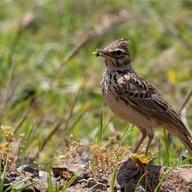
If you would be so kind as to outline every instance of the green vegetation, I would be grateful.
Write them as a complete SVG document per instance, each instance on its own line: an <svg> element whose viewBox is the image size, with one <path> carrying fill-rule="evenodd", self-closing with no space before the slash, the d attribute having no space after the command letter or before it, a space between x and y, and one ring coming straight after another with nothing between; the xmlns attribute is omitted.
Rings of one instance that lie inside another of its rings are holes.
<svg viewBox="0 0 192 192"><path fill-rule="evenodd" d="M35 1L31 0L25 1L1 0L0 6L0 124L4 126L11 126L14 133L13 137L21 140L20 160L24 163L30 158L46 166L54 155L68 146L73 139L79 140L84 144L100 143L104 145L112 137L121 137L120 144L125 145L135 146L139 136L139 132L137 128L129 126L111 113L109 109L104 105L99 85L102 73L105 67L102 60L97 58L92 54L97 48L101 48L115 39L126 38L130 39L130 48L132 53L135 70L141 75L155 85L170 102L178 112L181 107L187 95L191 90L192 78L192 32L192 22L191 2L186 0L157 1L153 0L105 0L60 0L56 1L50 0ZM156 134L150 155L157 157L156 162L160 164L169 165L178 158L184 148L177 138L168 136L166 132L162 130L154 132ZM8 151L5 144L10 142L8 133L0 131L1 153ZM189 101L185 108L186 112L183 116L192 128L192 108ZM123 21L114 26L112 24L117 17L121 17ZM85 38L89 38L82 47L77 47ZM76 47L77 55L72 51ZM92 36L90 32L98 32ZM72 179L67 186L71 186Z"/></svg>

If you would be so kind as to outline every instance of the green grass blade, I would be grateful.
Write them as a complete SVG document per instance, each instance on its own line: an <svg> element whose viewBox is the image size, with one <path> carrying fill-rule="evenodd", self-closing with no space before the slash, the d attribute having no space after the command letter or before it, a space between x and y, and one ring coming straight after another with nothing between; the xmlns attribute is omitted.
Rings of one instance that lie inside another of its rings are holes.
<svg viewBox="0 0 192 192"><path fill-rule="evenodd" d="M0 158L0 192L3 192L4 179L2 169L2 161Z"/></svg>
<svg viewBox="0 0 192 192"><path fill-rule="evenodd" d="M170 150L170 145L169 136L166 130L164 128L163 132L164 134L163 139L165 146L165 156L164 157L166 161L166 163L169 167L170 163L171 156L169 155L171 155L170 152L169 148Z"/></svg>
<svg viewBox="0 0 192 192"><path fill-rule="evenodd" d="M100 117L100 123L98 127L98 144L102 144L103 140L104 125L103 120L103 105L101 106Z"/></svg>
<svg viewBox="0 0 192 192"><path fill-rule="evenodd" d="M136 192L141 182L145 175L145 172L140 178L138 181L134 191Z"/></svg>
<svg viewBox="0 0 192 192"><path fill-rule="evenodd" d="M128 137L131 133L133 128L133 126L131 123L126 129L124 133L123 132L123 136L120 141L118 147L122 146L122 145L125 141L125 139L126 141Z"/></svg>
<svg viewBox="0 0 192 192"><path fill-rule="evenodd" d="M72 185L77 178L79 176L75 175L66 183L66 184L62 190L64 192Z"/></svg>
<svg viewBox="0 0 192 192"><path fill-rule="evenodd" d="M111 185L111 192L115 192L116 191L115 188L115 183L117 175L118 167L118 165L116 165L113 173Z"/></svg>
<svg viewBox="0 0 192 192"><path fill-rule="evenodd" d="M24 180L19 181L13 185L8 187L5 191L6 192L10 191L11 192L16 192L23 191L23 190L28 188L36 183L37 183L37 181L31 182L30 183L25 185L22 187L17 189L16 187L21 184L31 179L29 178L25 178L27 179L22 179Z"/></svg>
<svg viewBox="0 0 192 192"><path fill-rule="evenodd" d="M54 192L54 189L52 181L51 170L51 166L49 163L48 174L48 179L47 177L48 181L48 192Z"/></svg>

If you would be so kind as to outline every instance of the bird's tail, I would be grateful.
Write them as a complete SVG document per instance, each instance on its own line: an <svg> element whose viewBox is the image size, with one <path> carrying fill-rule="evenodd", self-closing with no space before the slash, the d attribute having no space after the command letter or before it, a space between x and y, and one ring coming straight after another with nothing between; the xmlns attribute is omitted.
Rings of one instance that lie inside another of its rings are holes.
<svg viewBox="0 0 192 192"><path fill-rule="evenodd" d="M192 155L192 137L190 133L186 127L185 126L184 124L178 131L177 133L176 133L178 137L181 141L186 147L191 155Z"/></svg>

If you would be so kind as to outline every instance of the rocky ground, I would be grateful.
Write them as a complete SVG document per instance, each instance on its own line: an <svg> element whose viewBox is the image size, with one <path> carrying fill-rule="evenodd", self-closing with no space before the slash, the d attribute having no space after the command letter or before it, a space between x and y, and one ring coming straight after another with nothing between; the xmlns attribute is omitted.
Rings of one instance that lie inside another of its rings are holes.
<svg viewBox="0 0 192 192"><path fill-rule="evenodd" d="M95 192L110 191L126 192L139 191L146 191L153 192L151 191L170 192L188 192L192 191L192 168L185 166L185 167L174 165L170 167L159 166L154 164L152 159L150 162L145 156L140 155L131 155L126 160L119 163L114 159L114 154L118 155L117 150L113 149L110 153L105 149L96 145L91 145L88 149L84 149L79 144L75 143L63 156L57 157L52 161L49 171L44 171L39 168L37 168L33 165L21 165L12 170L9 171L4 174L4 180L3 187L4 191L11 191L11 189L16 189L29 192L63 191L72 192L78 192L91 191ZM126 152L127 149L118 148L119 153Z"/></svg>

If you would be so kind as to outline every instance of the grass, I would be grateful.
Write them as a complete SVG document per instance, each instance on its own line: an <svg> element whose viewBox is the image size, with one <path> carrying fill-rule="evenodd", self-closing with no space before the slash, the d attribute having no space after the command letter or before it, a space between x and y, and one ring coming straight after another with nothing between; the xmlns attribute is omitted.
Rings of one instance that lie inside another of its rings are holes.
<svg viewBox="0 0 192 192"><path fill-rule="evenodd" d="M115 184L117 175L117 171L118 169L117 164L114 169L113 176L112 174L111 188L111 192L115 192Z"/></svg>
<svg viewBox="0 0 192 192"><path fill-rule="evenodd" d="M75 174L66 184L63 188L62 191L65 192L74 182L77 178L77 176Z"/></svg>
<svg viewBox="0 0 192 192"><path fill-rule="evenodd" d="M6 192L10 192L8 191L13 192L20 192L24 191L24 190L29 188L31 186L37 182L29 182L29 184L25 184L24 186L20 187L19 185L23 184L21 183L25 183L30 180L27 178L25 179L24 179L20 181L19 181L13 185L9 187L5 190L3 191Z"/></svg>
<svg viewBox="0 0 192 192"><path fill-rule="evenodd" d="M104 145L108 142L108 138L121 135L120 146L131 145L134 149L139 137L139 132L137 128L127 128L127 123L120 120L110 112L103 102L99 85L100 79L105 65L92 54L97 48L101 48L115 39L122 38L127 38L131 41L130 46L134 61L134 67L137 72L156 86L178 112L191 86L192 79L191 64L192 57L191 52L191 42L190 23L192 15L187 0L183 1L176 0L168 2L164 0L160 2L152 1L131 0L128 2L124 0L117 1L113 0L101 1L89 0L79 1L54 1L50 0L44 1L8 1L2 0L0 4L0 108L0 124L12 127L15 139L23 135L21 156L20 161L24 162L31 157L39 164L46 165L50 158L54 156L55 151L62 151L74 139L80 139L84 145L97 143ZM157 130L151 154L158 156L156 163L170 166L179 156L184 148L174 136L170 145L167 134L161 130ZM125 24L118 28L112 27L105 36L100 35L90 40L68 61L67 57L72 53L72 49L81 41L86 33L96 28L102 30L102 21L108 22L107 14L116 12L123 9L127 11L130 19ZM186 117L189 127L192 127L192 113L190 100L185 108L187 110ZM0 144L8 143L2 130L0 136ZM26 87L31 87L32 91L26 96Z"/></svg>
<svg viewBox="0 0 192 192"><path fill-rule="evenodd" d="M98 134L97 132L98 138L98 144L102 145L103 139L104 126L103 117L103 106L101 106L100 119L100 123L98 129Z"/></svg>
<svg viewBox="0 0 192 192"><path fill-rule="evenodd" d="M0 160L0 192L3 192L4 178L3 172L2 169L2 160Z"/></svg>
<svg viewBox="0 0 192 192"><path fill-rule="evenodd" d="M139 187L141 183L143 178L145 177L145 173L143 173L143 174L139 179L135 188L135 191L133 192L136 192Z"/></svg>
<svg viewBox="0 0 192 192"><path fill-rule="evenodd" d="M126 143L128 139L128 135L129 137L131 133L133 129L132 130L133 126L131 123L129 126L128 125L124 132L122 137L119 143L119 147Z"/></svg>
<svg viewBox="0 0 192 192"><path fill-rule="evenodd" d="M164 131L164 136L163 140L165 143L165 155L166 153L165 157L166 163L169 167L170 166L171 154L170 155L171 151L169 149L171 142L170 144L170 139L168 134L166 130L164 128L163 133Z"/></svg>
<svg viewBox="0 0 192 192"><path fill-rule="evenodd" d="M161 178L154 191L155 192L157 192L162 183L164 182L166 178L170 176L171 172L175 169L184 166L182 165L186 166L186 162L187 162L192 159L190 158L192 157L185 159L187 160L182 161L178 161L172 162L171 168L170 166L166 174Z"/></svg>

